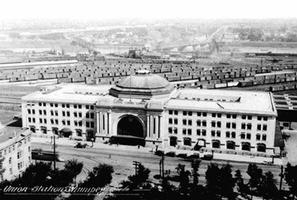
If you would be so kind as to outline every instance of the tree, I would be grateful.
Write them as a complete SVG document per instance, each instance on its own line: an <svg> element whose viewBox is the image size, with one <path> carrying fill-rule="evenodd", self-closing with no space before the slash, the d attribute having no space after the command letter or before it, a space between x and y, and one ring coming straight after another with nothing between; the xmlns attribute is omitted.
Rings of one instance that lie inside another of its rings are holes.
<svg viewBox="0 0 297 200"><path fill-rule="evenodd" d="M75 159L71 160L70 160L65 163L64 168L65 170L70 172L70 174L72 174L75 180L76 183L76 178L78 174L80 174L83 167L83 163L81 162L79 162Z"/></svg>
<svg viewBox="0 0 297 200"><path fill-rule="evenodd" d="M221 180L220 174L220 170L217 164L211 163L208 167L205 175L206 179L206 187L210 195L211 193L212 197L214 195L220 194L220 190L219 183L221 182L220 178Z"/></svg>
<svg viewBox="0 0 297 200"><path fill-rule="evenodd" d="M92 169L94 170L90 172L89 172L87 180L82 184L83 186L96 187L103 187L111 183L112 178L112 174L114 171L113 167L109 165L105 164L100 164Z"/></svg>
<svg viewBox="0 0 297 200"><path fill-rule="evenodd" d="M129 188L130 190L135 189L142 187L147 187L148 185L146 184L147 180L149 177L150 171L149 169L144 167L140 162L138 165L137 173L128 177L128 180L122 182L121 184L123 188Z"/></svg>
<svg viewBox="0 0 297 200"><path fill-rule="evenodd" d="M220 177L221 183L220 181L221 193L222 195L229 198L230 199L234 198L234 194L233 190L235 183L232 174L232 166L228 164L223 166L222 166L220 170Z"/></svg>
<svg viewBox="0 0 297 200"><path fill-rule="evenodd" d="M268 173L267 171L263 177L261 185L260 192L263 197L263 198L268 199L279 199L278 196L278 191L276 186L274 182L273 175L269 170Z"/></svg>
<svg viewBox="0 0 297 200"><path fill-rule="evenodd" d="M259 167L255 164L249 164L248 168L247 173L250 177L249 181L249 185L252 192L254 190L258 191L259 188L262 181L263 175L262 169L258 168Z"/></svg>
<svg viewBox="0 0 297 200"><path fill-rule="evenodd" d="M198 184L198 179L199 175L198 171L201 161L201 160L194 159L191 164L192 170L193 182L193 186L197 186Z"/></svg>
<svg viewBox="0 0 297 200"><path fill-rule="evenodd" d="M186 194L188 193L189 185L190 180L189 177L191 173L187 170L185 170L185 165L179 164L178 165L176 168L178 174L178 178L180 183L179 185L179 189L181 193Z"/></svg>
<svg viewBox="0 0 297 200"><path fill-rule="evenodd" d="M242 177L241 171L238 169L235 171L235 176L234 180L237 187L237 191L241 194L245 193L247 191Z"/></svg>
<svg viewBox="0 0 297 200"><path fill-rule="evenodd" d="M291 193L294 197L294 199L297 195L297 166L293 166L289 163L288 163L286 168L285 171L284 176L285 174L285 179L290 188L290 191Z"/></svg>

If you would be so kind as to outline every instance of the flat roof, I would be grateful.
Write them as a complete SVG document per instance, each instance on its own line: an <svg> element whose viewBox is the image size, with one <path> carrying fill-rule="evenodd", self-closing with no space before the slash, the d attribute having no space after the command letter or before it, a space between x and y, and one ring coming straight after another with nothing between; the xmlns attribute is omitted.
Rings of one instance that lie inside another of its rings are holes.
<svg viewBox="0 0 297 200"><path fill-rule="evenodd" d="M271 115L276 116L277 114L271 93L266 92L250 91L226 90L221 90L213 89L209 90L205 89L181 89L164 105L169 109L180 109L203 111L213 111L237 113L246 113L264 115Z"/></svg>
<svg viewBox="0 0 297 200"><path fill-rule="evenodd" d="M277 116L277 113L272 95L270 92L249 91L206 89L179 89L173 91L169 96L148 100L147 103L158 102L162 104L164 108L171 109L204 111L240 113L264 115ZM97 103L99 105L110 104L118 98L109 95L109 90L112 85L96 85L74 84L61 84L43 91L36 92L23 97L22 100L29 102L50 102L84 104L93 104ZM123 105L125 101L122 97L123 102L113 102L119 105Z"/></svg>
<svg viewBox="0 0 297 200"><path fill-rule="evenodd" d="M20 127L14 127L6 126L0 129L0 150L1 150L9 145L14 143L23 139L23 136L26 136L30 134L30 131L27 129L23 129Z"/></svg>
<svg viewBox="0 0 297 200"><path fill-rule="evenodd" d="M101 97L108 94L108 90L109 90L111 86L109 85L99 85L101 86L96 85L74 84L61 84L53 87L47 87L47 89L43 91L38 91L30 94L23 97L22 98L23 101L38 102L45 102L68 103L73 103L82 104L80 103L89 104L94 104Z"/></svg>

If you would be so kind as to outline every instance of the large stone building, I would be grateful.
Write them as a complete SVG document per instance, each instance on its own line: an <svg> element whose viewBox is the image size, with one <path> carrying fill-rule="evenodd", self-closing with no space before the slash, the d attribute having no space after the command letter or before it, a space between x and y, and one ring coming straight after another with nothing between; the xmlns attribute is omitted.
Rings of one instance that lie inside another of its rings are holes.
<svg viewBox="0 0 297 200"><path fill-rule="evenodd" d="M31 161L31 133L28 129L22 130L16 127L5 127L0 129L0 182L4 180L11 180L17 177L30 165Z"/></svg>
<svg viewBox="0 0 297 200"><path fill-rule="evenodd" d="M262 92L220 90L186 89L176 89L165 79L157 75L151 74L145 70L141 70L136 75L126 77L113 86L61 85L31 94L22 98L23 126L29 128L37 134L46 135L56 134L62 136L82 137L88 139L96 138L96 141L109 141L117 143L137 143L148 146L157 145L164 148L195 149L203 149L219 151L240 152L251 154L259 154L272 155L274 151L275 130L277 113L271 93Z"/></svg>

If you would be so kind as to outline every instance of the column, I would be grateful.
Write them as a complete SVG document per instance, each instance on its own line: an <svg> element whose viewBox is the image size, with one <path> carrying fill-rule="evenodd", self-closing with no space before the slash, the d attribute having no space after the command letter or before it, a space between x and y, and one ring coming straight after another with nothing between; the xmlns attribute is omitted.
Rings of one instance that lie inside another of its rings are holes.
<svg viewBox="0 0 297 200"><path fill-rule="evenodd" d="M158 134L158 138L160 138L161 129L160 131L161 127L161 116L158 115L158 132L157 132Z"/></svg>
<svg viewBox="0 0 297 200"><path fill-rule="evenodd" d="M146 137L150 137L150 117L151 116L147 115L146 127L146 131L147 131Z"/></svg>
<svg viewBox="0 0 297 200"><path fill-rule="evenodd" d="M155 129L155 133L157 138L159 138L159 133L158 135L159 131L159 123L158 116L156 116L154 117L155 121L155 127L156 125Z"/></svg>
<svg viewBox="0 0 297 200"><path fill-rule="evenodd" d="M98 112L96 112L96 122L97 126L96 131L97 129L97 135L100 134L100 113Z"/></svg>
<svg viewBox="0 0 297 200"><path fill-rule="evenodd" d="M150 115L149 117L150 121L149 119L150 123L150 129L149 127L150 136L153 137L153 116Z"/></svg>
<svg viewBox="0 0 297 200"><path fill-rule="evenodd" d="M104 116L105 124L105 134L108 134L108 117L106 111L104 114L105 118Z"/></svg>

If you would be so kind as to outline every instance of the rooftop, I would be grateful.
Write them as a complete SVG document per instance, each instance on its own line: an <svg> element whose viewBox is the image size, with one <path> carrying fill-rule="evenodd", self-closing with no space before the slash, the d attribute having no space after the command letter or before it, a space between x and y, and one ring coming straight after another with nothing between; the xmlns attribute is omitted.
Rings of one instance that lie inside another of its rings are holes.
<svg viewBox="0 0 297 200"><path fill-rule="evenodd" d="M148 70L141 70L137 71L136 75L126 77L121 80L114 86L110 89L110 94L117 97L123 97L132 96L135 98L149 98L153 96L170 94L174 89L173 85L164 78L160 76L155 74L151 74Z"/></svg>
<svg viewBox="0 0 297 200"><path fill-rule="evenodd" d="M75 103L79 104L81 103L90 104L94 104L100 97L108 94L108 90L110 89L110 85L102 85L100 86L96 85L74 84L64 84L53 87L45 89L45 90L32 93L23 97L22 100L29 101L44 102L48 102L71 103Z"/></svg>
<svg viewBox="0 0 297 200"><path fill-rule="evenodd" d="M277 115L273 99L271 94L266 92L241 91L225 90L215 90L193 89L182 89L177 91L176 95L174 96L167 102L166 107L169 109L183 109L205 111L214 111L227 112L246 113L266 115Z"/></svg>
<svg viewBox="0 0 297 200"><path fill-rule="evenodd" d="M0 129L0 150L5 147L22 139L24 137L22 136L27 136L30 132L29 130L25 130L19 127L14 127L6 126Z"/></svg>

